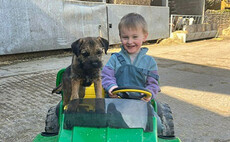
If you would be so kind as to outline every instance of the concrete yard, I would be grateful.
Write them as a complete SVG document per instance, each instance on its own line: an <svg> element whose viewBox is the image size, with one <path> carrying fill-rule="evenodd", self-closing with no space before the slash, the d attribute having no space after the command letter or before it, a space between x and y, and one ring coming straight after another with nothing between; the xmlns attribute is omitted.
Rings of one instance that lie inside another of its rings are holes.
<svg viewBox="0 0 230 142"><path fill-rule="evenodd" d="M158 100L168 103L171 107L174 119L176 135L184 142L230 142L230 64L230 39L221 40L211 39L182 44L162 45L146 45L150 48L148 54L152 56L156 59L159 68L161 92L157 96ZM71 63L71 55L65 56L51 56L29 61L19 62L10 64L0 65L0 135L0 142L31 142L36 135L44 130L45 120L47 110L52 106L57 104L61 99L60 95L55 94L51 94L51 90L55 87L55 81L58 70L67 66ZM105 63L111 54L103 56ZM111 49L109 53L118 51L118 49Z"/></svg>

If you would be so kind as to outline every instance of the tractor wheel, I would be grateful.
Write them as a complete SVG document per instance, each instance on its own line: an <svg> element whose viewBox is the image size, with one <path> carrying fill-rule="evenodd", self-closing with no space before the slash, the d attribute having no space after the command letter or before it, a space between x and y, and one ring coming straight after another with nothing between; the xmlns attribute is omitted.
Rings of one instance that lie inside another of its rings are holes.
<svg viewBox="0 0 230 142"><path fill-rule="evenodd" d="M174 137L174 125L173 121L172 112L168 104L164 103L157 102L157 113L161 120L164 127L163 131L161 134L157 134L160 136L165 137Z"/></svg>
<svg viewBox="0 0 230 142"><path fill-rule="evenodd" d="M58 118L56 110L57 106L52 106L48 111L46 118L45 125L45 132L47 133L58 134L59 129Z"/></svg>

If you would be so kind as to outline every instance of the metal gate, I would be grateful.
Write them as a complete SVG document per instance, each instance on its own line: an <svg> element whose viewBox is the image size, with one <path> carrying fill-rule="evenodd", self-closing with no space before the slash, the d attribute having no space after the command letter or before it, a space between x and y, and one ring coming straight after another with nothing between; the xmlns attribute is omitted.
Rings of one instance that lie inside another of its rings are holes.
<svg viewBox="0 0 230 142"><path fill-rule="evenodd" d="M180 30L185 30L183 29L185 25L201 24L203 24L203 16L201 15L180 15L172 14L170 20L170 37L171 37L173 32Z"/></svg>

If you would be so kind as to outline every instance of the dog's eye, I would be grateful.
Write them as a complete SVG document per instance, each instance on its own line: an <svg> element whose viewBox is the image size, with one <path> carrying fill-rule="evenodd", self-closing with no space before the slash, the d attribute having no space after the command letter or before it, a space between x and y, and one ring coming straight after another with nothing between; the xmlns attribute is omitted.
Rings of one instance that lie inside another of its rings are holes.
<svg viewBox="0 0 230 142"><path fill-rule="evenodd" d="M103 51L99 50L97 52L98 55L102 54Z"/></svg>
<svg viewBox="0 0 230 142"><path fill-rule="evenodd" d="M81 54L85 57L86 57L90 55L90 53L86 52L85 52Z"/></svg>

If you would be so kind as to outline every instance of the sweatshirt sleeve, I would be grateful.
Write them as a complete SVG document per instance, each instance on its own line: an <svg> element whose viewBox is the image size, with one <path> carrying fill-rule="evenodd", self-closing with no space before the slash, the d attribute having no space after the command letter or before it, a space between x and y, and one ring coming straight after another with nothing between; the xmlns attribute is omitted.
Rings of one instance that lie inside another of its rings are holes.
<svg viewBox="0 0 230 142"><path fill-rule="evenodd" d="M109 60L103 68L102 71L101 75L102 77L102 85L104 89L108 92L109 89L114 86L117 86L115 75L116 71L115 72L116 66L116 56L114 55L112 55Z"/></svg>
<svg viewBox="0 0 230 142"><path fill-rule="evenodd" d="M150 76L148 76L146 80L146 83L145 88L151 91L152 95L153 95L152 98L153 99L157 98L156 97L156 94L161 91L157 80L154 78ZM150 67L151 73L156 74L154 75L159 75L158 73L158 69L157 64L154 58L152 58L152 61Z"/></svg>
<svg viewBox="0 0 230 142"><path fill-rule="evenodd" d="M152 95L153 95L152 98L153 99L157 98L156 97L156 95L159 91L160 93L160 88L158 84L158 81L152 77L148 76L146 82L146 87L145 88L151 91ZM157 74L158 74L157 71L152 71L152 73Z"/></svg>
<svg viewBox="0 0 230 142"><path fill-rule="evenodd" d="M108 92L109 89L113 86L117 86L116 81L115 75L115 71L108 66L104 66L104 67L101 74L102 74L102 85L104 89Z"/></svg>

